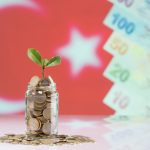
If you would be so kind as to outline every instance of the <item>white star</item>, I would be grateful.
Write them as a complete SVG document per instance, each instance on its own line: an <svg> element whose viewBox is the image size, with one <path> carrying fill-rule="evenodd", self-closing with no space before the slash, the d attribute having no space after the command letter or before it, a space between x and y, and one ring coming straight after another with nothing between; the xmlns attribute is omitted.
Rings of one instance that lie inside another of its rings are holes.
<svg viewBox="0 0 150 150"><path fill-rule="evenodd" d="M11 6L19 6L30 7L36 9L39 7L36 3L31 0L1 0L0 3L0 8L5 8Z"/></svg>
<svg viewBox="0 0 150 150"><path fill-rule="evenodd" d="M63 47L58 50L59 56L60 54L63 58L64 57L70 61L71 65L72 73L75 75L79 74L82 69L87 66L99 67L101 64L101 63L96 53L97 47L100 41L100 37L99 36L89 37L91 38L84 37L75 29L74 28L71 32L71 34L70 43L67 45Z"/></svg>

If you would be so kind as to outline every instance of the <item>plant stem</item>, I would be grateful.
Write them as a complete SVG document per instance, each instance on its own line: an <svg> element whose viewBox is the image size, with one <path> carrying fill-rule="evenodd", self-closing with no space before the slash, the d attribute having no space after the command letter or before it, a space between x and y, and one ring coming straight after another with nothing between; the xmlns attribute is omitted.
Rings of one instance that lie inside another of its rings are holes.
<svg viewBox="0 0 150 150"><path fill-rule="evenodd" d="M46 68L42 67L42 77L44 80L44 69Z"/></svg>

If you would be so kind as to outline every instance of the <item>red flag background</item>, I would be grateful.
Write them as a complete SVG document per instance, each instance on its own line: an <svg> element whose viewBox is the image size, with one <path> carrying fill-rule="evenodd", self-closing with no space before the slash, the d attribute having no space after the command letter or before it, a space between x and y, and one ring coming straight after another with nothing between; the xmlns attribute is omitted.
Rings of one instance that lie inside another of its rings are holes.
<svg viewBox="0 0 150 150"><path fill-rule="evenodd" d="M102 48L104 44L111 34L112 30L105 26L103 22L105 18L112 6L108 1L104 0L50 0L24 0L16 1L17 0L8 1L4 0L0 2L0 46L1 50L0 59L0 66L1 70L0 79L0 113L7 113L22 112L24 108L24 97L28 82L33 75L41 76L41 69L27 58L27 49L32 47L37 49L45 57L49 58L55 55L60 55L62 58L62 65L55 67L46 69L46 75L51 75L55 82L56 82L60 97L60 114L100 114L104 115L113 114L113 110L107 107L103 102L104 97L112 86L112 82L107 79L102 75L109 62L113 57Z"/></svg>

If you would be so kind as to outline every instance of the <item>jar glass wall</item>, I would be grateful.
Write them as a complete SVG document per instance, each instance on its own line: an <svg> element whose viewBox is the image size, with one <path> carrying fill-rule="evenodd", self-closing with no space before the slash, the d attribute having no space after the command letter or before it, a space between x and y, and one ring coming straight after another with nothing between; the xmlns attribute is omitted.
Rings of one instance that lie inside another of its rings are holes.
<svg viewBox="0 0 150 150"><path fill-rule="evenodd" d="M45 81L41 84L40 80L39 82L36 86L28 85L28 88L25 95L26 101L26 109L25 114L26 126L27 134L39 134L54 135L58 133L58 93L56 90L56 85L54 82L49 84L44 84L47 82Z"/></svg>

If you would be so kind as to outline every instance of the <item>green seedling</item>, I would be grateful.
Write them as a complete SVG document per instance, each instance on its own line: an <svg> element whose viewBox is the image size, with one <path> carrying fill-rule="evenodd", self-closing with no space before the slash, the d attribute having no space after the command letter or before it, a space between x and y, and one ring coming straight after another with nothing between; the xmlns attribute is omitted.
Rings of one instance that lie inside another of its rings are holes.
<svg viewBox="0 0 150 150"><path fill-rule="evenodd" d="M59 56L55 56L49 59L45 58L43 58L39 52L35 49L33 48L29 48L27 54L28 56L31 60L42 68L42 78L43 78L45 77L44 72L45 68L50 67L52 67L60 64L61 62L61 57Z"/></svg>

